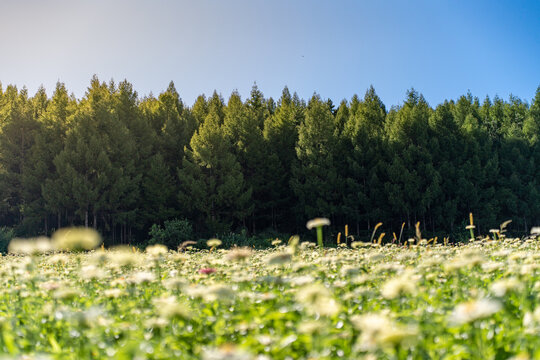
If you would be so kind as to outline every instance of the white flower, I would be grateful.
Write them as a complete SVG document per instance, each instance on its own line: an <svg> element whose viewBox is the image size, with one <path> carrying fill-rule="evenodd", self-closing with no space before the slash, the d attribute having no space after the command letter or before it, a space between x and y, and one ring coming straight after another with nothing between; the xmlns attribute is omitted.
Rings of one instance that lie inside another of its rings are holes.
<svg viewBox="0 0 540 360"><path fill-rule="evenodd" d="M202 354L202 359L205 360L250 360L255 358L251 354L233 345L228 344L222 346L219 348L204 348Z"/></svg>
<svg viewBox="0 0 540 360"><path fill-rule="evenodd" d="M110 251L109 256L111 264L116 267L130 267L137 264L140 260L141 255L133 251L133 249L126 246L119 246Z"/></svg>
<svg viewBox="0 0 540 360"><path fill-rule="evenodd" d="M153 302L157 310L161 317L169 319L176 318L181 318L185 319L190 317L189 314L189 309L186 304L180 303L174 295L169 297L163 297L154 299Z"/></svg>
<svg viewBox="0 0 540 360"><path fill-rule="evenodd" d="M494 272L503 268L504 266L504 264L500 262L497 262L492 261L484 263L481 266L483 271L487 273L489 273Z"/></svg>
<svg viewBox="0 0 540 360"><path fill-rule="evenodd" d="M468 302L457 305L454 309L450 316L449 321L454 324L459 325L467 323L473 322L480 319L486 318L494 314L500 310L502 306L501 306L500 302L494 300L488 299L482 299L478 300L472 300Z"/></svg>
<svg viewBox="0 0 540 360"><path fill-rule="evenodd" d="M308 313L317 314L325 316L333 316L340 312L340 307L338 303L331 295L331 294L327 288L320 284L312 284L300 288L296 294L296 300L300 303L304 305L304 307Z"/></svg>
<svg viewBox="0 0 540 360"><path fill-rule="evenodd" d="M194 298L201 298L207 302L219 301L224 302L230 302L235 300L236 294L234 290L230 287L226 285L220 284L216 284L209 286L197 285L184 288L185 292L190 296Z"/></svg>
<svg viewBox="0 0 540 360"><path fill-rule="evenodd" d="M166 246L160 244L156 244L156 245L147 246L146 251L150 256L155 257L160 257L166 254L167 254L168 250Z"/></svg>
<svg viewBox="0 0 540 360"><path fill-rule="evenodd" d="M315 218L313 219L308 221L306 225L307 229L311 230L311 229L319 227L326 226L330 225L330 220L326 218Z"/></svg>
<svg viewBox="0 0 540 360"><path fill-rule="evenodd" d="M66 228L58 230L53 234L52 239L54 247L58 250L90 250L95 248L101 244L101 238L98 232L91 228L79 228L76 227L72 228Z"/></svg>
<svg viewBox="0 0 540 360"><path fill-rule="evenodd" d="M141 271L136 273L132 275L128 281L131 283L135 284L139 284L151 282L155 280L155 277L153 273Z"/></svg>
<svg viewBox="0 0 540 360"><path fill-rule="evenodd" d="M238 248L235 248L229 251L226 256L227 259L233 261L242 261L248 258L252 255L253 251L250 248L246 247L242 247Z"/></svg>
<svg viewBox="0 0 540 360"><path fill-rule="evenodd" d="M272 255L267 258L267 263L270 265L283 265L290 262L292 259L292 254L291 254L287 252L282 252L284 253L280 253L274 254Z"/></svg>
<svg viewBox="0 0 540 360"><path fill-rule="evenodd" d="M404 295L416 293L416 282L410 274L406 272L406 274L391 279L384 284L381 291L382 296L387 299L394 299Z"/></svg>
<svg viewBox="0 0 540 360"><path fill-rule="evenodd" d="M207 246L211 248L218 247L221 245L222 245L222 241L216 238L211 238L213 239L209 239L206 244L207 244Z"/></svg>
<svg viewBox="0 0 540 360"><path fill-rule="evenodd" d="M535 312L526 312L524 315L523 321L523 325L525 329L525 332L531 334L538 334L539 331L540 333L540 307L538 307L533 311Z"/></svg>
<svg viewBox="0 0 540 360"><path fill-rule="evenodd" d="M11 240L8 247L8 252L16 254L35 255L48 252L53 249L52 245L50 241L47 237L38 237L36 238L25 239L17 238Z"/></svg>
<svg viewBox="0 0 540 360"><path fill-rule="evenodd" d="M124 293L124 291L120 289L116 288L111 288L113 289L108 289L104 291L104 293L105 297L110 298L117 298L123 295Z"/></svg>
<svg viewBox="0 0 540 360"><path fill-rule="evenodd" d="M99 268L94 265L85 265L87 266L83 266L80 272L80 278L88 280L99 279L103 279L106 275L106 274L103 270Z"/></svg>
<svg viewBox="0 0 540 360"><path fill-rule="evenodd" d="M372 351L381 348L392 347L400 344L406 346L412 345L417 337L418 333L417 327L413 326L407 326L399 324L382 314L371 313L359 316L352 317L351 321L356 328L362 332L358 339L356 346L361 351Z"/></svg>
<svg viewBox="0 0 540 360"><path fill-rule="evenodd" d="M518 279L514 278L508 278L506 279L502 279L495 282L491 285L491 291L495 296L499 297L503 297L509 292L517 292L521 291L524 287L522 283Z"/></svg>

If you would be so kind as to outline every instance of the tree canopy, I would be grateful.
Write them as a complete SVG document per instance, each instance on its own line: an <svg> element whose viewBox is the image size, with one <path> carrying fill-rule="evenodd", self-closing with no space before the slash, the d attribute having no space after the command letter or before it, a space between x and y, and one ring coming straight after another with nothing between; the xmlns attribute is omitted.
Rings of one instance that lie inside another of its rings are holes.
<svg viewBox="0 0 540 360"><path fill-rule="evenodd" d="M433 107L414 89L407 91L403 104L387 108L371 86L362 97L356 95L337 104L316 94L306 102L285 87L279 99L266 98L255 84L248 99L243 100L236 91L226 100L215 91L210 97L200 95L192 106L184 103L173 82L158 96L140 97L128 81L106 83L93 76L84 98L77 99L59 82L51 96L42 87L33 95L12 85L0 89L0 225L14 227L19 235L47 234L67 224L98 227L110 243L144 241L151 226L176 218L187 218L199 236L211 236L244 229L249 232L270 230L301 231L307 219L318 216L329 217L336 229L348 223L352 233L368 233L379 221L396 230L404 221L411 230L419 220L426 231L452 231L465 223L470 212L474 213L478 226L488 229L507 219L514 220L514 228L525 232L540 219L540 86L530 103L515 96L480 100L469 93Z"/></svg>

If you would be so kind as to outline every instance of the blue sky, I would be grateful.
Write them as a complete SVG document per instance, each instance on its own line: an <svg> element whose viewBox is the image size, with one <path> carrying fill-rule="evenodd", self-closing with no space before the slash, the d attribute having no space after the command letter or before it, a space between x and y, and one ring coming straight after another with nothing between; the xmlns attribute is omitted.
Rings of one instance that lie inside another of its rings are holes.
<svg viewBox="0 0 540 360"><path fill-rule="evenodd" d="M190 105L199 94L211 94L216 88L226 99L235 88L245 99L255 81L267 97L279 97L285 85L306 99L316 92L337 102L356 93L362 96L371 83L387 106L402 104L407 89L413 87L422 93L432 106L468 92L481 98L498 95L506 99L510 93L530 102L540 82L540 1L468 1L464 0L398 1L234 0L195 0L191 1L155 0L88 1L78 0L1 0L0 5L0 22L2 29L0 40L0 81L4 84L26 85L32 94L42 83L50 94L57 80L63 81L78 98L83 96L92 75L96 74L103 80L128 78L140 95L163 92L171 79L186 103Z"/></svg>

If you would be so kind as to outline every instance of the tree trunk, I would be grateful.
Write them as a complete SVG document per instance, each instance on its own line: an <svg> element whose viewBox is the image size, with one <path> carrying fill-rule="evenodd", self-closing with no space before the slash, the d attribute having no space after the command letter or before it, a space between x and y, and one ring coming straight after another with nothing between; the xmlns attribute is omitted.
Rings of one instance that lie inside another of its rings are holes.
<svg viewBox="0 0 540 360"><path fill-rule="evenodd" d="M85 227L88 228L88 210L86 210L85 213Z"/></svg>

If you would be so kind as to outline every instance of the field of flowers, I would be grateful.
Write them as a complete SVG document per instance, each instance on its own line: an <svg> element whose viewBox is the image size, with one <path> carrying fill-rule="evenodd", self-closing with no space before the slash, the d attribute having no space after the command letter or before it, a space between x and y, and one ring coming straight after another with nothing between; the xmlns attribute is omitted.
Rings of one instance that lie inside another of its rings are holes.
<svg viewBox="0 0 540 360"><path fill-rule="evenodd" d="M10 359L250 359L481 359L540 358L540 249L537 240L503 239L486 239L459 246L425 244L404 246L363 243L322 249L309 242L296 242L260 251L243 248L220 250L218 241L209 241L209 250L196 250L186 246L179 251L170 251L159 245L148 247L145 252L129 247L81 252L51 251L51 246L80 249L96 246L93 239L82 236L86 242L63 244L62 237L15 241L9 249L14 253L0 258L0 329L0 352Z"/></svg>

